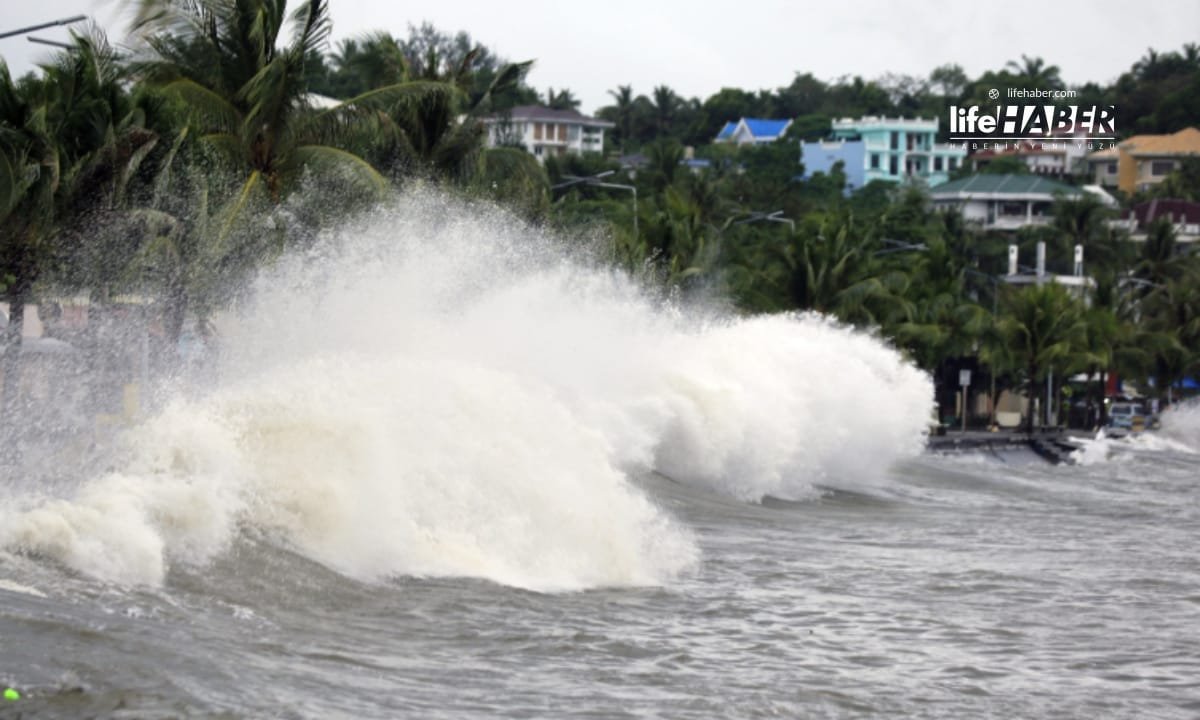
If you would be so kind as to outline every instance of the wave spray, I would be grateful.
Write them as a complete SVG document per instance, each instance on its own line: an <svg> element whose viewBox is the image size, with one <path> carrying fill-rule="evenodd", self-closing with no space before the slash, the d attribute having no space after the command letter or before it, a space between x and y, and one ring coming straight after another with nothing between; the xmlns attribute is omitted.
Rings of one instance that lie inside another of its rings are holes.
<svg viewBox="0 0 1200 720"><path fill-rule="evenodd" d="M541 591L664 583L696 566L700 555L693 533L629 478L650 470L743 501L811 496L816 486L878 478L894 459L920 451L933 393L929 379L879 340L811 314L745 318L679 306L491 210L467 209L440 198L409 196L355 227L332 234L311 250L290 255L262 274L246 306L222 321L217 377L203 393L181 393L128 435L117 466L58 496L34 493L8 498L0 511L0 548L48 556L82 573L125 584L161 584L173 562L201 566L247 533L266 539L351 577L369 581L398 576L469 576Z"/></svg>

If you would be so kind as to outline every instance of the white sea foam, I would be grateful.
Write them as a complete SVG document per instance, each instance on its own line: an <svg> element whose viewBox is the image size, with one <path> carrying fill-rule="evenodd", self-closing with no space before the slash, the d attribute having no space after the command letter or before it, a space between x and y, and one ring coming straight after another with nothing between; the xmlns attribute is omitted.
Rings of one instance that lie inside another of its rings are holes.
<svg viewBox="0 0 1200 720"><path fill-rule="evenodd" d="M1070 458L1076 465L1089 466L1108 461L1112 453L1113 439L1106 436L1105 430L1101 429L1094 438L1076 438L1075 442L1080 446L1070 454Z"/></svg>
<svg viewBox="0 0 1200 720"><path fill-rule="evenodd" d="M409 198L361 227L338 234L308 254L288 258L262 278L246 311L222 324L221 383L205 397L174 399L158 416L130 433L128 462L82 486L70 499L23 497L0 511L0 546L49 555L80 571L122 583L162 583L170 562L202 564L230 545L242 527L266 535L344 574L369 580L401 575L480 577L517 586L548 590L665 582L695 566L699 555L693 536L627 479L627 472L651 469L746 500L805 497L815 484L859 483L881 475L894 459L920 451L931 398L930 380L880 342L816 316L796 315L742 319L683 309L648 295L623 275L605 270L492 213L458 208L435 198Z"/></svg>
<svg viewBox="0 0 1200 720"><path fill-rule="evenodd" d="M1193 453L1200 452L1200 401L1193 400L1173 405L1160 416L1162 426L1159 434L1173 442L1177 449L1185 450Z"/></svg>

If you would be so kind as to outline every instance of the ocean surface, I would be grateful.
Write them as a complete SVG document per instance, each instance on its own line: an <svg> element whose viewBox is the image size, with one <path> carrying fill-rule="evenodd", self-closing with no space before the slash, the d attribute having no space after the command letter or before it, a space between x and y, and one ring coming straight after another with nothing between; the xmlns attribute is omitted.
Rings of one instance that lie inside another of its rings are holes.
<svg viewBox="0 0 1200 720"><path fill-rule="evenodd" d="M414 197L273 266L221 326L220 343L205 372L163 385L144 419L102 448L38 460L0 485L0 685L20 690L20 701L0 702L2 718L869 718L1196 718L1200 709L1200 408L1167 412L1158 433L1088 442L1071 466L1052 466L1026 454L933 456L922 450L932 395L931 381L880 340L810 315L738 318L718 303L658 295L608 267L604 256L520 226L497 212Z"/></svg>

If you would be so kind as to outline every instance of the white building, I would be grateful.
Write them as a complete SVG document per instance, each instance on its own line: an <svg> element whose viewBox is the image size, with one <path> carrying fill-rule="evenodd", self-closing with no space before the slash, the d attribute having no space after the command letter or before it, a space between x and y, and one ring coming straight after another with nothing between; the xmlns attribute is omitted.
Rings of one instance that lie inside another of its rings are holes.
<svg viewBox="0 0 1200 720"><path fill-rule="evenodd" d="M537 106L516 106L508 113L483 119L488 130L487 141L489 147L508 146L521 146L541 160L550 155L580 154L588 152L602 152L605 130L614 127L614 123L585 116L575 110L560 110Z"/></svg>
<svg viewBox="0 0 1200 720"><path fill-rule="evenodd" d="M934 209L958 209L966 220L990 230L1015 230L1025 227L1044 225L1053 223L1053 205L1058 198L1079 198L1088 192L1095 193L1102 203L1112 208L1116 202L1100 188L1079 189L1038 175L978 174L939 185L929 190Z"/></svg>

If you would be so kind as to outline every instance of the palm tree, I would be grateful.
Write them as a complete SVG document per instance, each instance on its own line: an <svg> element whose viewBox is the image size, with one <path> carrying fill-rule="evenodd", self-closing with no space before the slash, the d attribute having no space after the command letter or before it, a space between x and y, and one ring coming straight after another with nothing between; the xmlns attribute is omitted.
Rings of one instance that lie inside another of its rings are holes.
<svg viewBox="0 0 1200 720"><path fill-rule="evenodd" d="M382 176L358 156L317 140L322 137L307 104L305 59L322 47L329 33L328 0L304 0L292 15L293 35L286 46L277 46L287 22L286 0L197 0L179 3L172 0L136 0L134 28L144 36L151 56L137 67L146 79L187 103L203 143L239 175L226 214L226 233L245 208L256 202L278 203L296 185L302 171L309 166L337 167L348 180L378 191L386 187Z"/></svg>
<svg viewBox="0 0 1200 720"><path fill-rule="evenodd" d="M1051 370L1062 374L1070 362L1076 361L1079 349L1086 346L1086 326L1081 302L1056 283L1051 283L1038 287L1029 287L1003 296L1002 313L998 323L998 332L1003 344L1018 364L1025 370L1029 399L1036 397L1041 382ZM1034 414L1031 409L1027 417L1027 431L1032 431ZM1050 403L1052 395L1044 394L1044 403Z"/></svg>
<svg viewBox="0 0 1200 720"><path fill-rule="evenodd" d="M857 224L851 216L835 216L825 220L815 231L798 234L793 244L788 246L782 259L789 269L789 290L794 307L832 314L844 321L862 326L877 327L884 323L911 317L912 305L902 297L909 281L905 273L883 267L874 254L878 246L862 236Z"/></svg>
<svg viewBox="0 0 1200 720"><path fill-rule="evenodd" d="M473 84L472 55L468 54L459 65L446 69L444 74L401 82L360 95L325 113L325 117L355 120L357 142L349 141L377 166L391 172L393 176L414 175L428 179L467 183L483 169L479 162L487 133L481 118L492 106L495 99L512 93L517 89L532 62L506 64L494 73L488 85L476 98L467 92Z"/></svg>
<svg viewBox="0 0 1200 720"><path fill-rule="evenodd" d="M70 221L85 216L90 209L104 206L128 181L157 139L140 125L141 116L130 108L113 54L100 39L76 35L72 52L60 54L40 77L14 84L5 65L0 61L0 285L11 310L5 341L5 387L0 422L13 422L19 375L24 309L36 283L49 267L62 265L73 249L68 242L88 237L82 233L71 233Z"/></svg>
<svg viewBox="0 0 1200 720"><path fill-rule="evenodd" d="M655 127L660 138L669 134L681 104L681 99L672 89L665 85L661 85L653 88L653 105L655 117Z"/></svg>
<svg viewBox="0 0 1200 720"><path fill-rule="evenodd" d="M1004 66L1029 88L1046 89L1060 89L1064 85L1061 78L1059 66L1053 65L1047 65L1041 57L1030 57L1022 54L1020 62L1010 61Z"/></svg>
<svg viewBox="0 0 1200 720"><path fill-rule="evenodd" d="M627 152L632 138L634 114L634 105L635 99L631 85L619 85L616 90L607 91L615 99L615 114L614 118L619 136L619 142L623 151Z"/></svg>
<svg viewBox="0 0 1200 720"><path fill-rule="evenodd" d="M392 85L406 80L409 75L409 67L400 42L388 32L375 32L360 38L352 38L340 42L332 58L335 67L331 79L337 97L343 99L359 95L376 88Z"/></svg>
<svg viewBox="0 0 1200 720"><path fill-rule="evenodd" d="M578 100L568 88L557 92L552 88L548 88L545 100L545 106L552 109L563 110L577 110L581 104L579 98Z"/></svg>

